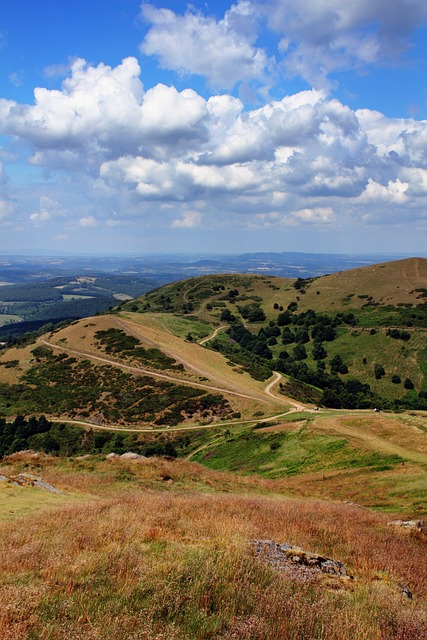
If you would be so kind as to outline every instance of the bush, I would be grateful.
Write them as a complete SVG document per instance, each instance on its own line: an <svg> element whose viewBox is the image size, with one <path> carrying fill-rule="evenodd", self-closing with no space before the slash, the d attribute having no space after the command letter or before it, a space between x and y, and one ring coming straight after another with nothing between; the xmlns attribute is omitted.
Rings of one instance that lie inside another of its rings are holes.
<svg viewBox="0 0 427 640"><path fill-rule="evenodd" d="M401 383L401 379L399 375L395 374L394 374L391 379L391 382L395 384L399 384Z"/></svg>
<svg viewBox="0 0 427 640"><path fill-rule="evenodd" d="M403 385L405 389L410 390L414 389L414 385L411 379L407 378L404 381L404 385Z"/></svg>
<svg viewBox="0 0 427 640"><path fill-rule="evenodd" d="M374 372L376 380L377 379L381 379L385 374L385 370L383 366L378 364L376 364L374 368Z"/></svg>

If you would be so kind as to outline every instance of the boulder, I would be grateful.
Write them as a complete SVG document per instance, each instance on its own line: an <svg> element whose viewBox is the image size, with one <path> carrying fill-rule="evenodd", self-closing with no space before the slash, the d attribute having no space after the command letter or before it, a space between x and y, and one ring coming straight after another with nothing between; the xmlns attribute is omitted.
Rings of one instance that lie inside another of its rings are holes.
<svg viewBox="0 0 427 640"><path fill-rule="evenodd" d="M427 533L427 521L421 520L397 520L389 522L388 521L388 525L398 527L409 530L415 530L421 532Z"/></svg>
<svg viewBox="0 0 427 640"><path fill-rule="evenodd" d="M259 558L281 572L285 572L288 576L298 580L308 580L313 579L320 574L324 574L341 578L348 577L347 571L343 563L339 561L307 551L286 543L280 543L270 540L252 540L251 544L255 554Z"/></svg>
<svg viewBox="0 0 427 640"><path fill-rule="evenodd" d="M129 451L121 455L120 458L126 460L137 460L146 459L146 456L145 456L132 452Z"/></svg>

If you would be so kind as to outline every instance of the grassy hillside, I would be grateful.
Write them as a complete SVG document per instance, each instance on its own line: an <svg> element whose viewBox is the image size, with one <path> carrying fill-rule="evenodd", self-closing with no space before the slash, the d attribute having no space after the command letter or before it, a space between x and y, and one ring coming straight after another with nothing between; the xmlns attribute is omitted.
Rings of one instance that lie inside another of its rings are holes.
<svg viewBox="0 0 427 640"><path fill-rule="evenodd" d="M253 377L262 380L268 378L273 369L323 389L332 389L337 382L326 378L333 373L345 385L352 378L369 385L372 393L365 393L365 406L389 406L398 400L402 406L424 407L427 402L427 259L415 258L356 269L314 279L296 280L258 276L221 275L201 277L168 285L121 306L121 310L155 319L174 335L200 341L207 332L207 326L224 327L215 339L205 343L221 352ZM328 392L323 401L331 406L348 406L339 401ZM246 336L235 333L241 324L246 330Z"/></svg>
<svg viewBox="0 0 427 640"><path fill-rule="evenodd" d="M144 460L135 462L89 458L73 461L21 454L3 461L0 474L11 479L23 472L39 476L63 493L54 496L28 485L10 488L7 481L0 482L0 500L9 491L8 511L2 522L2 545L0 635L4 640L85 638L89 640L141 638L147 640L221 640L230 639L291 640L348 640L416 640L427 635L425 541L422 532L411 535L387 524L390 518L355 505L287 497L270 481L240 478L230 474L214 472L187 461ZM273 566L266 557L258 556L253 552L253 540L270 540L299 546L304 549L343 562L348 577L316 573L296 567L287 571ZM33 499L37 490L45 496L45 503L39 499L35 513ZM411 592L412 600L403 595L403 588Z"/></svg>
<svg viewBox="0 0 427 640"><path fill-rule="evenodd" d="M427 570L425 560L426 533L422 526L407 530L389 521L418 519L427 515L427 407L420 411L427 394L427 341L425 315L426 261L414 259L305 281L234 275L209 276L176 283L121 305L114 313L81 320L0 351L0 520L2 525L0 579L0 637L5 640L42 639L133 640L417 640L427 636ZM318 558L343 562L346 575L321 572ZM133 460L119 457L130 450L139 455ZM275 543L293 545L287 552ZM393 409L374 413L373 406Z"/></svg>
<svg viewBox="0 0 427 640"><path fill-rule="evenodd" d="M0 414L7 415L41 413L55 417L69 418L103 426L133 426L150 429L184 423L188 425L230 421L240 418L256 420L257 414L268 415L283 412L287 407L286 401L280 398L276 399L264 393L264 386L252 380L248 374L238 374L222 355L173 337L164 330L160 332L114 316L102 316L79 321L43 337L28 345L4 350L0 356Z"/></svg>

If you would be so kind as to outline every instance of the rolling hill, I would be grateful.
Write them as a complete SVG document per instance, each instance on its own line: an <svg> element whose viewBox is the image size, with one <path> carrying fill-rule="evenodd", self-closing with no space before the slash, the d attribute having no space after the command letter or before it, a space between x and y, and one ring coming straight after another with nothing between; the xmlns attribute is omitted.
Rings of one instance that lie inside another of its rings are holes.
<svg viewBox="0 0 427 640"><path fill-rule="evenodd" d="M425 463L423 416L427 410L426 398L427 336L421 318L424 306L418 302L425 286L425 261L414 259L383 266L368 267L308 281L232 275L205 276L171 284L120 305L114 313L83 319L0 353L0 413L6 420L18 415L45 415L53 424L41 433L11 430L0 445L0 455L31 447L70 454L121 451L127 446L143 453L173 451L174 455L189 456L210 467L259 474L272 479L288 479L294 489L306 493L305 477L311 492L321 473L320 494L332 497L340 495L339 483L349 476L357 499L372 506L383 504L376 491L378 475L386 480L381 492L387 506L427 509L423 496L425 475L420 469ZM378 309L387 306L400 313L402 303L407 312L418 314L419 325L389 327L377 323ZM365 295L375 300L372 326L358 322L358 311L368 314ZM328 297L331 310L334 296L337 308L327 313L325 307L316 308L314 303ZM387 409L393 413L374 416L373 408ZM421 486L405 499L407 485ZM98 434L87 441L83 435L88 428ZM422 411L411 419L404 409ZM383 285L388 299L379 301ZM346 304L355 297L360 307ZM356 416L350 428L346 416ZM400 472L400 464L406 464L404 478ZM58 424L68 424L67 430L60 431ZM325 482L324 472L330 474L331 482ZM314 304L305 304L310 295ZM297 357L299 349L306 357Z"/></svg>
<svg viewBox="0 0 427 640"><path fill-rule="evenodd" d="M305 280L245 275L205 276L171 284L120 305L114 312L78 320L0 351L0 514L2 537L0 636L6 640L48 637L53 639L230 640L315 640L417 640L427 634L427 576L425 568L427 497L427 395L426 260L413 259Z"/></svg>
<svg viewBox="0 0 427 640"><path fill-rule="evenodd" d="M335 358L332 370L344 383L352 378L370 386L377 399L372 396L366 406L385 405L401 400L403 405L423 408L427 386L427 259L414 258L360 268L312 279L286 279L263 276L233 275L206 276L171 284L121 306L121 310L144 314L148 318L161 314L163 325L170 317L188 319L188 332L192 338L192 321L196 340L203 334L203 322L214 328L222 324L228 326L211 345L259 377L268 376L274 369L323 389L330 387L330 380L320 380L321 374L330 372L331 359ZM264 362L248 363L247 349L262 357ZM326 404L334 406L330 397Z"/></svg>

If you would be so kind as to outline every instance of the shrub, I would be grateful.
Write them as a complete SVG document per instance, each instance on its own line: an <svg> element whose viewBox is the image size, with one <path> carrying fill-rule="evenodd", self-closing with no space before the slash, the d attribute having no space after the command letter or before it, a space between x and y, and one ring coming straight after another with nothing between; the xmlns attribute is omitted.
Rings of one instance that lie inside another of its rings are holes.
<svg viewBox="0 0 427 640"><path fill-rule="evenodd" d="M374 372L376 380L377 379L381 379L385 374L385 370L383 366L379 364L376 364L374 368Z"/></svg>

